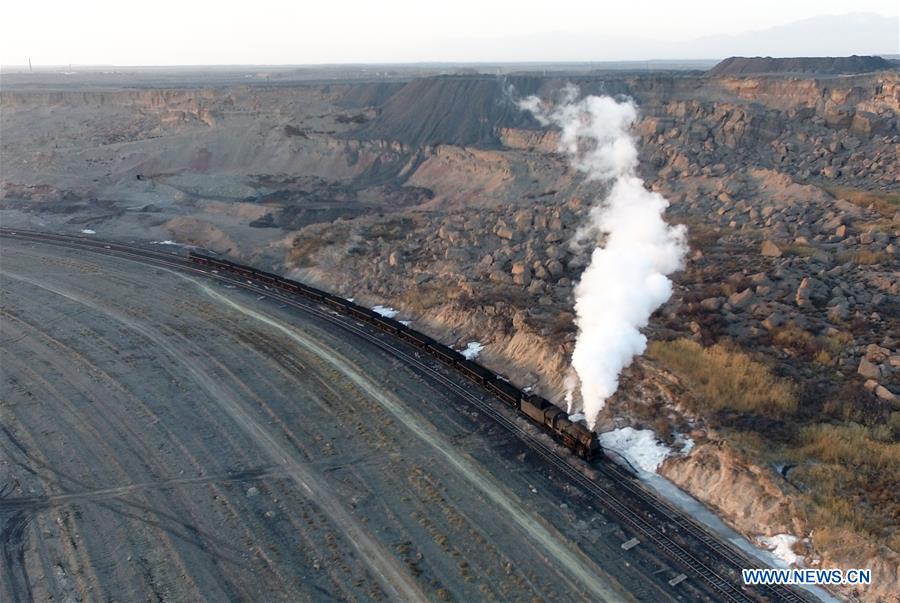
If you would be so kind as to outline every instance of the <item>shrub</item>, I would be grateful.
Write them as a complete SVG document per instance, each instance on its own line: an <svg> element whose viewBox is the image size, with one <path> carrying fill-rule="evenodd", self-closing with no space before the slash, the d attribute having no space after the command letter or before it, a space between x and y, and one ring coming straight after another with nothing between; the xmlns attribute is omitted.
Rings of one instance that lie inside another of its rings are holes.
<svg viewBox="0 0 900 603"><path fill-rule="evenodd" d="M719 344L706 348L691 340L680 339L674 341L652 342L649 347L649 355L680 376L693 391L697 393L705 408L697 410L731 410L764 415L783 416L793 412L797 409L796 387L789 382L776 377L762 364L755 361L745 353Z"/></svg>
<svg viewBox="0 0 900 603"><path fill-rule="evenodd" d="M814 335L795 326L788 326L773 330L772 335L773 342L784 348L792 349L798 352L809 354L814 352L817 348Z"/></svg>

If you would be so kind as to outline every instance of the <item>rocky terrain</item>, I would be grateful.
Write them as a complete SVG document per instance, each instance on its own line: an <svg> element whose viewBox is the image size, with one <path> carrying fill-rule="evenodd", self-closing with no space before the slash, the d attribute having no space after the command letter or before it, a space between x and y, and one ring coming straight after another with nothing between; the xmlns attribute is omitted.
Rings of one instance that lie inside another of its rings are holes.
<svg viewBox="0 0 900 603"><path fill-rule="evenodd" d="M753 75L733 61L708 75L694 72L465 75L203 88L29 89L26 78L1 92L3 135L2 222L38 228L94 231L99 236L179 241L284 270L366 303L391 305L420 328L457 346L482 341L485 364L561 403L574 338L573 289L595 243L579 229L604 189L579 177L557 150L557 132L542 127L516 107L516 99L531 93L550 98L568 81L587 94L629 95L638 103L642 177L670 200L669 220L688 225L691 251L673 297L651 320L649 354L626 371L621 389L604 411L598 429L629 425L650 427L677 450L687 435L696 443L689 454L672 457L660 470L752 538L786 533L797 537L796 551L811 566L873 567L874 586L845 596L885 602L898 591L900 486L900 154L900 79L894 70L848 75Z"/></svg>

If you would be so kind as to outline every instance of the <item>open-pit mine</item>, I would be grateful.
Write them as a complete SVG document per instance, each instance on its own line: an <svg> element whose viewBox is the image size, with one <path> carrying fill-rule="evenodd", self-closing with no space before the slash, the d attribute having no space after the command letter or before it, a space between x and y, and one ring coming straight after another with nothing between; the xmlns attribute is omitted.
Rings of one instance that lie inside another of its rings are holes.
<svg viewBox="0 0 900 603"><path fill-rule="evenodd" d="M900 590L900 154L900 78L896 64L876 56L842 59L729 59L708 70L496 67L490 74L449 67L150 70L4 74L0 102L0 601L419 601L810 601L832 597L891 602ZM820 590L745 586L739 568L776 565L872 569L872 584Z"/></svg>

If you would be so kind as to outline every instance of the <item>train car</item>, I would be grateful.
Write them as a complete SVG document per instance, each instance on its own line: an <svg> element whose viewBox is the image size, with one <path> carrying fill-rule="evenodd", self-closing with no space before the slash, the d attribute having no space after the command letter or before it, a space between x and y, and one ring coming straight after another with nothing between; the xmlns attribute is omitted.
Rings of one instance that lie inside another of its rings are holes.
<svg viewBox="0 0 900 603"><path fill-rule="evenodd" d="M325 304L341 312L347 312L350 302L342 298L330 294L326 294L322 297Z"/></svg>
<svg viewBox="0 0 900 603"><path fill-rule="evenodd" d="M543 397L532 394L522 398L520 402L520 410L527 416L535 422L544 426L544 414L546 409L553 405Z"/></svg>
<svg viewBox="0 0 900 603"><path fill-rule="evenodd" d="M293 281L291 281L279 275L275 275L275 286L284 290L295 292Z"/></svg>
<svg viewBox="0 0 900 603"><path fill-rule="evenodd" d="M405 326L401 323L391 318L380 315L377 315L373 321L374 324L383 330L395 334L399 333L401 329L405 329Z"/></svg>
<svg viewBox="0 0 900 603"><path fill-rule="evenodd" d="M437 342L430 337L407 327L401 324L401 328L398 333L399 337L404 340L419 348L425 348Z"/></svg>
<svg viewBox="0 0 900 603"><path fill-rule="evenodd" d="M380 316L375 312L367 308L348 302L347 305L347 312L352 316L365 322L374 323L376 318Z"/></svg>
<svg viewBox="0 0 900 603"><path fill-rule="evenodd" d="M436 342L428 345L426 349L430 354L434 356L440 361L451 366L455 366L458 362L466 360L461 354L442 344Z"/></svg>
<svg viewBox="0 0 900 603"><path fill-rule="evenodd" d="M497 378L487 383L487 389L493 393L507 404L513 407L518 407L523 393L517 388L508 382L501 379Z"/></svg>
<svg viewBox="0 0 900 603"><path fill-rule="evenodd" d="M297 287L297 292L305 297L318 301L323 301L325 296L324 292L297 281L289 280L290 283Z"/></svg>
<svg viewBox="0 0 900 603"><path fill-rule="evenodd" d="M482 385L486 384L490 381L496 379L496 375L491 371L472 361L466 359L456 363L457 366L464 375L471 380Z"/></svg>
<svg viewBox="0 0 900 603"><path fill-rule="evenodd" d="M280 288L293 293L300 293L302 292L301 288L299 284L293 281L283 280L279 282Z"/></svg>
<svg viewBox="0 0 900 603"><path fill-rule="evenodd" d="M254 270L254 277L259 281L265 284L272 285L276 285L280 283L280 278L273 274L268 272L258 270Z"/></svg>
<svg viewBox="0 0 900 603"><path fill-rule="evenodd" d="M256 277L256 271L252 269L243 266L232 264L228 269L240 275L249 279L252 279Z"/></svg>

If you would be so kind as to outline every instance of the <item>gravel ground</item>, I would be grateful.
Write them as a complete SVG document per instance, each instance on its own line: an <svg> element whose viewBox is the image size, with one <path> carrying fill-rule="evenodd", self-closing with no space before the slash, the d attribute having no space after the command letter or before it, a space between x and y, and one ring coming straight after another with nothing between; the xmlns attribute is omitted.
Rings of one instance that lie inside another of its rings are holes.
<svg viewBox="0 0 900 603"><path fill-rule="evenodd" d="M677 574L644 546L625 552L619 547L628 537L573 484L567 483L511 435L370 344L338 332L321 321L221 284L96 254L12 241L3 241L0 425L0 600L251 601L354 600L659 600L702 597L689 580L675 590L665 583Z"/></svg>

